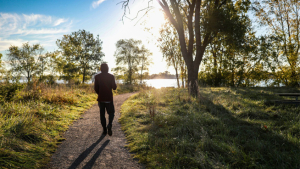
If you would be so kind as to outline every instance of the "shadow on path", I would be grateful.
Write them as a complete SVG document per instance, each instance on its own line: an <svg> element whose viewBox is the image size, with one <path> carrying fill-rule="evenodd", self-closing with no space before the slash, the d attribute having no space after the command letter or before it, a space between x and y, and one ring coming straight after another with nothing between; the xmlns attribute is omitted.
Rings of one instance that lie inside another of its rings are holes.
<svg viewBox="0 0 300 169"><path fill-rule="evenodd" d="M84 169L91 169L93 166L95 162L103 150L108 144L110 141L111 140L106 140L103 144L94 155L91 159L83 168Z"/></svg>
<svg viewBox="0 0 300 169"><path fill-rule="evenodd" d="M106 136L102 135L101 136L95 143L94 143L88 148L78 156L78 157L71 165L68 169L73 169L77 168L80 164L91 152L103 139ZM97 152L90 161L92 161L96 155L98 153L97 158L101 152L108 143L109 141L108 139L100 148ZM93 162L94 163L95 159Z"/></svg>

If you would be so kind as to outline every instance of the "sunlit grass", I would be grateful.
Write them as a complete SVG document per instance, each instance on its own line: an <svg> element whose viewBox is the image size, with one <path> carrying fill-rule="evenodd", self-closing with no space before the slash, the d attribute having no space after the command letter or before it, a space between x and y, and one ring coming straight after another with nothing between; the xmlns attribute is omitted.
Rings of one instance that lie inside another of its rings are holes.
<svg viewBox="0 0 300 169"><path fill-rule="evenodd" d="M82 113L92 105L96 103L96 96L91 85L78 86L68 87L64 85L49 86L42 84L34 84L31 86L17 91L9 101L4 99L0 104L0 168L43 168L48 162L52 153L56 150L57 146L64 138L62 138L62 132L68 129L68 127L74 120L79 118Z"/></svg>
<svg viewBox="0 0 300 169"><path fill-rule="evenodd" d="M284 99L274 94L280 92L299 92L298 89L278 88L200 88L200 99L190 98L185 89L168 89L145 91L135 95L125 102L121 109L122 115L120 121L126 134L129 148L141 162L146 163L149 168L300 168L300 107L293 105L274 105L269 101L274 100ZM150 105L155 105L155 115L153 119L149 113L150 109Z"/></svg>

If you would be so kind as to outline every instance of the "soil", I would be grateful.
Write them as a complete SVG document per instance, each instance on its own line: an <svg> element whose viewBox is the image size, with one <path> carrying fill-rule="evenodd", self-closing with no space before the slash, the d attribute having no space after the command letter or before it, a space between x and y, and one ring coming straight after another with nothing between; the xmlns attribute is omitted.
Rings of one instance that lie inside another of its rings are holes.
<svg viewBox="0 0 300 169"><path fill-rule="evenodd" d="M100 123L100 116L98 104L93 105L89 110L84 113L80 119L73 123L64 134L65 140L59 146L57 150L52 157L48 168L57 169L101 169L109 169L146 168L135 159L133 159L132 155L125 146L126 144L126 139L124 133L121 129L121 125L117 122L120 116L120 108L124 101L130 97L133 93L124 94L115 96L114 95L115 116L112 129L113 135L102 136L102 127ZM106 112L106 118L108 124L108 117Z"/></svg>

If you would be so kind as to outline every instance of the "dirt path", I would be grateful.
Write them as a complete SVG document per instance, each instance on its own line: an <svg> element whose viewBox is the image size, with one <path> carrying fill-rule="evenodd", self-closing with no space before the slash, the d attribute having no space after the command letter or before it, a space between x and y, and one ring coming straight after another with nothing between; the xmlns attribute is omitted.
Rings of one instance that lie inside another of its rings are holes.
<svg viewBox="0 0 300 169"><path fill-rule="evenodd" d="M115 113L115 117L113 123L113 135L111 136L106 135L105 137L101 136L102 132L102 127L100 123L100 117L99 108L97 104L90 109L82 115L82 119L77 120L72 126L70 126L69 130L65 132L64 136L66 139L59 147L52 157L48 168L57 169L73 169L77 168L88 169L114 169L141 168L145 168L145 167L132 158L131 155L125 147L126 143L125 135L121 129L118 120L120 116L120 108L123 103L133 93L129 93L116 96L114 96Z"/></svg>

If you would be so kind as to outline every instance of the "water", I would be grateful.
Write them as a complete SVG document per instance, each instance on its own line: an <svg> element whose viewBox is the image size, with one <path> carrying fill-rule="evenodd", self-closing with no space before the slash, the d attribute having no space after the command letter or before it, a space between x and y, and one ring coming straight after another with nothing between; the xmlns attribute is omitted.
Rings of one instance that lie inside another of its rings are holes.
<svg viewBox="0 0 300 169"><path fill-rule="evenodd" d="M145 83L147 84L145 85L151 86L158 89L164 87L173 87L177 88L177 80L175 79L147 79L142 81ZM264 81L259 82L257 85L254 86L258 87L266 87L270 85L273 81L272 79L267 82L267 83ZM56 80L56 82L61 84L66 83L64 80ZM91 80L86 82L88 84L92 84L92 82ZM21 80L19 81L22 83L27 81ZM122 83L122 80L118 80L119 83ZM285 85L281 84L279 86L281 87ZM181 80L179 80L180 84L181 86Z"/></svg>
<svg viewBox="0 0 300 169"><path fill-rule="evenodd" d="M177 84L177 80L175 79L150 79L146 80L142 80L149 86L151 86L158 89L162 87L178 87ZM181 82L180 80L180 84L181 86Z"/></svg>

